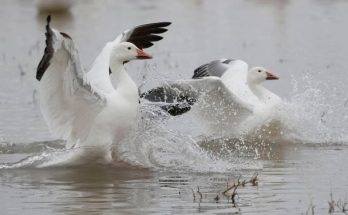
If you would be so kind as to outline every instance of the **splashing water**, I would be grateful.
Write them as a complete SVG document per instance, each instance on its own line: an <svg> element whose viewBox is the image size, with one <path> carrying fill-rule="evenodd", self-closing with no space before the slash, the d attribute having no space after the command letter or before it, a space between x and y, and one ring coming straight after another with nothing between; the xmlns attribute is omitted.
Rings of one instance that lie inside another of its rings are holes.
<svg viewBox="0 0 348 215"><path fill-rule="evenodd" d="M174 130L167 128L165 119L170 117L160 109L146 105L142 105L137 124L130 132L127 138L111 149L115 154L115 161L110 165L126 165L157 170L208 172L225 172L242 169L259 169L263 167L256 161L248 161L242 158L236 158L230 157L227 159L222 159L215 154L210 153L204 150L198 145L196 140L188 135L184 135ZM0 165L1 169L34 167L36 168L68 166L93 165L97 164L96 157L92 155L96 149L80 147L81 148L67 149L58 148L44 151L40 154L28 157L16 163Z"/></svg>
<svg viewBox="0 0 348 215"><path fill-rule="evenodd" d="M346 142L344 136L346 128L348 128L347 119L347 110L342 103L340 94L336 88L332 89L328 84L314 80L309 74L304 74L300 89L298 86L299 84L293 79L293 91L289 100L284 102L280 108L274 113L283 127L282 135L285 139L295 142L317 144L325 144Z"/></svg>
<svg viewBox="0 0 348 215"><path fill-rule="evenodd" d="M197 140L189 135L185 135L173 129L169 129L166 122L168 122L162 118L158 118L158 113L163 110L155 109L151 106L144 105L141 112L143 113L138 127L134 130L132 135L117 147L121 160L131 164L160 170L181 171L212 172L224 172L243 168L252 169L257 169L262 168L258 162L248 162L243 159L230 157L229 159L223 159L204 150L197 144ZM155 119L147 115L157 115ZM165 116L162 111L162 116L165 118L169 118L169 116Z"/></svg>
<svg viewBox="0 0 348 215"><path fill-rule="evenodd" d="M243 152L250 150L250 145L255 145L267 147L269 142L281 143L284 139L288 143L296 143L331 144L345 141L344 131L347 127L347 105L337 102L340 93L331 89L328 85L314 80L308 75L304 75L300 89L297 82L293 80L293 90L291 98L285 101L273 111L263 115L257 123L252 125L254 130L247 135L237 136L233 140L214 136L206 137L194 136L168 126L168 122L175 122L174 118L168 115L159 108L145 103L141 105L137 123L126 138L119 144L110 148L115 154L116 160L110 165L127 165L158 170L177 171L212 172L225 172L242 169L262 169L262 164ZM2 153L25 153L42 152L26 158L18 162L9 164L1 164L0 169L33 167L37 168L59 166L93 165L98 163L93 148L78 148L66 150L62 143L56 144L46 144L41 143L17 148L21 144L14 145L4 144L0 146ZM259 158L259 148L251 147L253 158ZM191 127L196 125L192 124L185 124L185 127Z"/></svg>
<svg viewBox="0 0 348 215"><path fill-rule="evenodd" d="M255 114L250 122L244 127L245 131L237 133L237 137L234 132L231 137L240 139L242 138L249 142L259 143L264 142L277 142L318 144L332 144L345 143L347 139L345 130L348 128L348 115L347 106L341 100L342 97L340 92L338 92L339 87L332 89L328 84L314 80L309 74L304 74L300 89L298 82L293 79L293 91L289 100L285 100L281 103L264 112Z"/></svg>

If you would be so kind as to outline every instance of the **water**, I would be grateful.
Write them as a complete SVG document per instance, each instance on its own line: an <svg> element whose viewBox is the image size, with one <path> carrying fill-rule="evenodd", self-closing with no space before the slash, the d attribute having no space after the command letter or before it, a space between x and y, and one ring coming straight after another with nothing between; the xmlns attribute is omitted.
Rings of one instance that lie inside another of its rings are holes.
<svg viewBox="0 0 348 215"><path fill-rule="evenodd" d="M204 130L192 113L175 118L153 119L150 110L145 107L144 114L131 137L119 146L120 161L108 165L101 165L85 160L84 165L54 165L76 153L80 150L64 150L64 143L51 136L40 113L37 101L35 70L43 52L45 14L38 14L33 1L17 1L2 0L0 10L0 84L1 88L0 95L0 204L3 214L174 214L189 214L203 212L210 214L305 214L313 204L315 214L328 214L331 192L335 201L345 200L348 189L346 168L348 147L347 92L346 79L348 45L346 41L348 32L344 27L347 19L348 3L344 1L253 1L155 1L77 1L70 13L53 14L52 25L71 35L79 49L82 63L87 69L103 45L128 27L151 21L169 21L174 22L164 39L148 51L155 56L152 61L132 62L127 69L139 85L144 82L143 90L153 87L168 79L190 78L194 68L211 60L225 57L240 58L252 65L264 66L280 77L279 81L270 82L265 85L284 99L285 104L277 114L287 129L283 129L280 136L269 135L270 128L264 127L253 138L239 139L205 135ZM228 184L250 178L256 171L258 175L258 186L247 185L237 189L236 205L221 194ZM196 191L199 186L202 199ZM218 194L220 198L218 202L214 199Z"/></svg>

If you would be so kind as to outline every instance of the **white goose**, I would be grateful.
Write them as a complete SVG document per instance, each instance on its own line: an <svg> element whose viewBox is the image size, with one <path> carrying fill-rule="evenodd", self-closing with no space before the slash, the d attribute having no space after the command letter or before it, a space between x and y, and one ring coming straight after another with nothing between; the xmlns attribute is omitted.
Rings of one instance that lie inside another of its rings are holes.
<svg viewBox="0 0 348 215"><path fill-rule="evenodd" d="M111 146L117 143L123 139L134 122L138 109L139 99L138 88L124 68L124 63L136 59L148 59L152 57L141 49L152 46L154 41L163 39L158 34L166 31L165 27L171 24L166 22L143 25L124 32L113 41L108 43L97 58L90 71L86 73L82 68L77 51L71 37L50 27L50 17L48 15L46 29L46 46L44 55L38 66L36 77L40 82L40 103L42 113L52 133L59 137L67 140L67 148L84 148L89 153L93 152L92 159L98 159L102 162L112 162ZM111 82L109 72L111 71L116 80L116 87Z"/></svg>
<svg viewBox="0 0 348 215"><path fill-rule="evenodd" d="M278 78L266 69L262 67L254 67L248 70L248 66L243 60L223 59L210 62L199 67L194 71L193 79L187 80L181 80L167 83L163 86L151 90L146 93L142 94L142 97L153 102L161 102L162 108L174 115L178 115L186 112L192 108L198 111L200 117L207 121L209 129L214 133L218 133L221 135L238 133L243 129L254 120L256 116L271 110L275 106L281 102L281 98L264 87L263 88L262 83L267 80L277 80Z"/></svg>

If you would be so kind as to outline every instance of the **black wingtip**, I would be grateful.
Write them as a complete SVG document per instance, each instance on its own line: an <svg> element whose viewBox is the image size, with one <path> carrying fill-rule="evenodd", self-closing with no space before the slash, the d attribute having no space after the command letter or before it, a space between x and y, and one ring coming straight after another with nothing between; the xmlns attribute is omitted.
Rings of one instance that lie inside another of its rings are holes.
<svg viewBox="0 0 348 215"><path fill-rule="evenodd" d="M48 15L46 21L47 19L47 21L48 26L51 20L51 15Z"/></svg>
<svg viewBox="0 0 348 215"><path fill-rule="evenodd" d="M47 19L46 29L47 34L50 30L50 29L51 15L48 15L46 21Z"/></svg>
<svg viewBox="0 0 348 215"><path fill-rule="evenodd" d="M44 51L44 54L37 68L36 78L39 82L50 64L50 61L53 56L54 51L53 46L53 41L52 37L53 33L50 27L51 16L49 15L48 14L46 21L47 19L46 30L46 34L45 32L46 40L46 47Z"/></svg>
<svg viewBox="0 0 348 215"><path fill-rule="evenodd" d="M170 23L172 22L157 22L155 23L150 23L141 25L136 27L132 30L131 35L127 39L126 41L130 42L137 46L137 47L142 49L147 48L153 46L153 43L159 41L163 39L164 38L158 35L168 31L167 30L169 29L164 28L172 24Z"/></svg>
<svg viewBox="0 0 348 215"><path fill-rule="evenodd" d="M159 23L160 27L166 27L172 24L171 22L159 22L158 25Z"/></svg>
<svg viewBox="0 0 348 215"><path fill-rule="evenodd" d="M193 74L192 79L199 79L201 78L210 76L208 72L207 73L208 64L204 64L200 66L194 70L194 76Z"/></svg>

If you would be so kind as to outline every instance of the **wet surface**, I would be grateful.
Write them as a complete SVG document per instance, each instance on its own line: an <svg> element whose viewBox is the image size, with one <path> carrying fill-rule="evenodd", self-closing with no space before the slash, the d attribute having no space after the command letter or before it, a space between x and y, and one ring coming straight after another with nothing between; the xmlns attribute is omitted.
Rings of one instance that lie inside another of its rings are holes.
<svg viewBox="0 0 348 215"><path fill-rule="evenodd" d="M231 214L235 213L248 214L304 214L311 205L315 206L315 214L327 214L329 207L328 202L332 191L334 201L344 200L348 186L346 171L347 156L348 148L344 146L316 147L307 147L301 146L296 149L289 147L288 154L278 160L259 160L263 165L262 170L258 170L258 186L248 184L237 189L236 204L232 204L231 198L222 194L228 184L234 184L241 175L241 181L250 179L255 171L249 170L239 170L222 174L218 173L202 174L163 172L132 168L115 168L107 166L100 166L85 168L29 169L1 170L1 200L2 210L9 214L19 214L25 210L25 214L39 214L43 213L56 214L77 214L84 213L121 214L125 213L136 214L188 214L202 212L210 214ZM1 155L1 159L12 160L8 157ZM197 192L198 186L203 198ZM214 199L219 195L219 201Z"/></svg>
<svg viewBox="0 0 348 215"><path fill-rule="evenodd" d="M145 76L145 90L169 79L190 78L196 67L211 60L228 57L244 59L251 65L262 65L278 75L282 79L265 85L286 100L302 102L308 105L304 112L310 114L312 110L320 109L320 121L326 123L328 130L315 130L310 125L306 127L309 136L317 138L310 144L297 144L277 141L263 152L253 150L246 152L237 150L232 156L241 157L243 162L256 164L237 166L234 171L218 173L179 171L174 172L169 169L143 169L131 167L98 166L86 168L53 168L39 169L31 168L0 170L0 203L2 214L187 214L202 212L214 214L305 214L310 205L314 205L315 214L327 214L329 210L330 191L336 201L345 199L348 191L347 162L347 94L348 31L345 26L348 18L348 1L292 1L288 0L270 1L210 1L206 0L178 1L94 1L77 1L69 13L52 14L52 25L70 35L78 47L83 65L88 68L105 43L129 27L153 21L169 21L173 23L163 40L148 51L155 56L151 61L132 62L127 69L139 85ZM33 1L11 0L2 0L0 10L0 135L0 141L5 144L30 145L29 148L1 146L0 163L12 163L55 146L41 142L57 138L51 136L41 115L37 99L37 82L35 78L36 67L42 55L44 47L44 27L46 14L38 13ZM236 205L221 194L228 183L236 182L239 176L247 180L255 171L259 173L259 186L248 185L237 189ZM195 129L195 124L187 124L183 116L173 122L172 128L194 136L204 135ZM301 100L298 93L307 88L314 88L315 92ZM39 142L50 147L37 146L31 142ZM210 141L203 148L209 147L215 141ZM203 199L196 192L198 185ZM217 195L221 198L217 203L214 199ZM307 100L318 100L308 104Z"/></svg>

